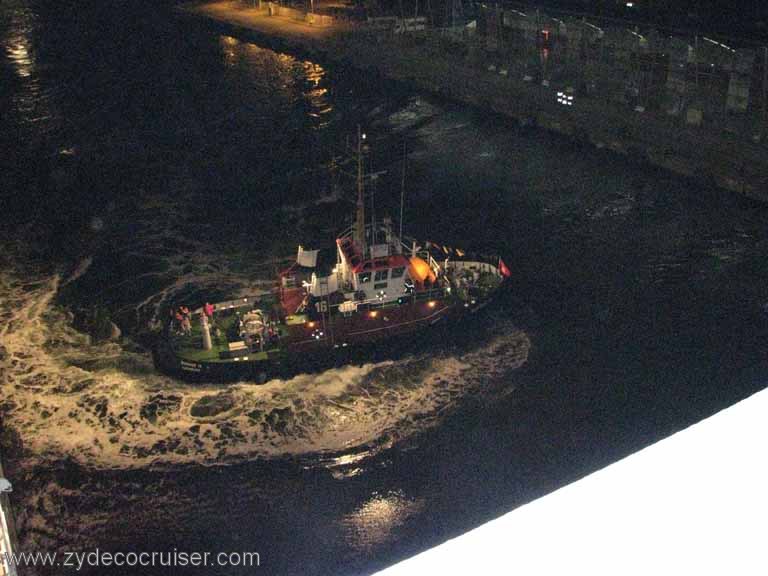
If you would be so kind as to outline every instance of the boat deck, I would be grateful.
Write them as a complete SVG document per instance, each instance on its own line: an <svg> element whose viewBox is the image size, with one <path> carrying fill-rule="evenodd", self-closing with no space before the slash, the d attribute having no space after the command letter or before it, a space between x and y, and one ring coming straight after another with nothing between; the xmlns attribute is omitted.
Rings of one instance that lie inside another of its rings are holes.
<svg viewBox="0 0 768 576"><path fill-rule="evenodd" d="M239 325L239 316L228 310L220 313L214 313L214 322L210 329L212 345L211 350L204 350L203 345L202 329L197 315L193 315L191 335L185 335L175 332L171 334L170 339L171 346L174 352L180 359L195 362L227 363L236 360L232 358L223 358L221 354L230 351L230 342L236 342L242 340L237 333ZM261 350L250 351L247 356L248 360L267 360L273 354L281 352L281 348L272 346ZM284 326L275 325L281 337L287 334Z"/></svg>
<svg viewBox="0 0 768 576"><path fill-rule="evenodd" d="M280 306L281 315L291 311L294 305L303 300L303 289L289 290L286 298L279 300L271 293L216 304L210 331L212 346L210 350L204 350L199 308L192 313L191 334L187 335L181 334L177 328L167 336L171 350L178 360L195 363L227 364L237 362L256 362L277 359L294 345L316 344L309 333L297 329L297 325L304 326L310 319L304 314L291 314L283 318L282 322L269 324L278 335L277 339L266 338L262 349L256 338L248 346L240 332L240 320L253 310L261 309L265 322L270 311L274 314L275 307ZM463 303L464 308L471 308L488 297L501 284L502 279L495 269L482 269L485 264L474 262L457 262L452 265L443 286L415 292L387 302L366 302L359 305L358 312L363 312L364 316L343 314L343 324L352 336L382 330L380 326L371 324L364 329L355 325L357 316L372 322L377 314L376 309L395 309L409 301L416 302L448 299ZM292 301L289 309L285 305L285 299ZM340 312L332 312L333 317L342 316ZM382 321L387 322L387 317L383 316ZM436 303L430 301L431 308Z"/></svg>

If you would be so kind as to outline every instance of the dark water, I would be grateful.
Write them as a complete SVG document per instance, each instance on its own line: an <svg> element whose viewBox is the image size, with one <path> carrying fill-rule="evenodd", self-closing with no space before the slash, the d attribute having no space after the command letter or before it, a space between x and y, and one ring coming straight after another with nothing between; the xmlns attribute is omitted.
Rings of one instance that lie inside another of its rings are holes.
<svg viewBox="0 0 768 576"><path fill-rule="evenodd" d="M0 9L0 86L3 218L0 293L2 305L2 442L24 550L257 552L267 574L365 574L454 536L707 416L765 386L767 318L766 211L759 205L542 134L353 70L271 51L174 13L171 6L144 2L40 2L11 0ZM406 227L416 236L503 254L514 272L514 288L498 307L447 344L388 361L353 366L266 384L192 387L157 375L144 346L147 334L170 303L234 294L260 287L297 245L332 237L344 224L349 180L328 168L360 122L374 141L370 170L386 172L375 183L377 211L397 214L403 141L408 149ZM121 343L93 343L73 329L69 311L104 305L125 333ZM200 399L220 408L206 417L191 415ZM167 568L111 569L115 573L169 573ZM205 573L250 573L220 566Z"/></svg>

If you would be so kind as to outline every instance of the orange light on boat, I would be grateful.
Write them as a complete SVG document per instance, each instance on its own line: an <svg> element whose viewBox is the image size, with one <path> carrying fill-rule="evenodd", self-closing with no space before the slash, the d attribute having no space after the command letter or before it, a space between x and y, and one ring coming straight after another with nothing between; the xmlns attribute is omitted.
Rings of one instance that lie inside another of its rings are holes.
<svg viewBox="0 0 768 576"><path fill-rule="evenodd" d="M434 301L429 301L428 304L429 308L435 308L437 302L433 300Z"/></svg>
<svg viewBox="0 0 768 576"><path fill-rule="evenodd" d="M369 316L372 318L376 318L378 315L378 311L374 310L369 312Z"/></svg>
<svg viewBox="0 0 768 576"><path fill-rule="evenodd" d="M317 322L311 321L307 323L307 327L311 329L315 327L316 323Z"/></svg>

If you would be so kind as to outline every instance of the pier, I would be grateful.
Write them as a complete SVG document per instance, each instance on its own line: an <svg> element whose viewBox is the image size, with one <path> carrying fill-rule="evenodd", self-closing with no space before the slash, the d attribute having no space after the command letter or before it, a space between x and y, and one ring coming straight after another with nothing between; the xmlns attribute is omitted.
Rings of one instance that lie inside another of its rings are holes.
<svg viewBox="0 0 768 576"><path fill-rule="evenodd" d="M502 114L522 124L558 133L581 143L614 151L635 161L649 163L700 182L768 202L768 47L736 50L705 37L689 39L623 30L605 30L586 22L568 22L543 15L521 22L506 14L490 14L473 28L431 28L417 25L412 31L392 17L392 27L381 18L358 22L327 17L319 22L314 15L288 9L284 14L267 1L252 5L228 0L184 5L182 11L215 20L233 35L319 60L343 62L448 98Z"/></svg>

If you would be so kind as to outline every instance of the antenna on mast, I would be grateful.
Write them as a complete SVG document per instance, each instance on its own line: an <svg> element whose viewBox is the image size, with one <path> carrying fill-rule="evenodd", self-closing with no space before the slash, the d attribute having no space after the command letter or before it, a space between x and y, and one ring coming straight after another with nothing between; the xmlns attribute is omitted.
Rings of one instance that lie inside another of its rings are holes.
<svg viewBox="0 0 768 576"><path fill-rule="evenodd" d="M357 183L358 195L356 209L356 221L355 228L356 242L362 254L365 254L365 214L364 195L363 172L362 147L362 140L366 137L361 132L360 124L357 128Z"/></svg>
<svg viewBox="0 0 768 576"><path fill-rule="evenodd" d="M403 163L402 174L400 206L399 229L399 238L402 243L403 224L404 202L405 183L406 177L406 167L407 157L406 146L407 142L404 138L403 143Z"/></svg>
<svg viewBox="0 0 768 576"><path fill-rule="evenodd" d="M370 239L372 244L376 244L377 242L376 224L375 217L375 187L376 179L378 176L373 170L371 159L369 157L369 178L371 181L369 188L371 219L371 230Z"/></svg>

